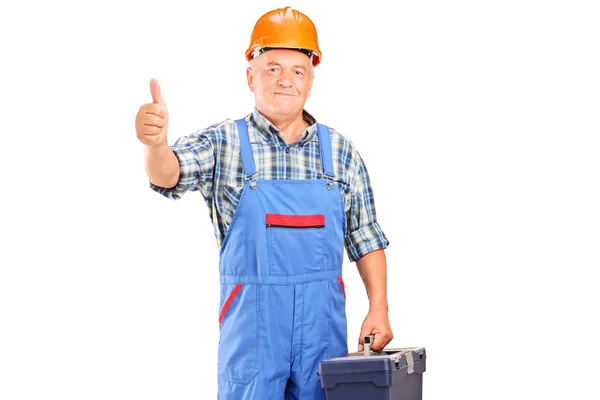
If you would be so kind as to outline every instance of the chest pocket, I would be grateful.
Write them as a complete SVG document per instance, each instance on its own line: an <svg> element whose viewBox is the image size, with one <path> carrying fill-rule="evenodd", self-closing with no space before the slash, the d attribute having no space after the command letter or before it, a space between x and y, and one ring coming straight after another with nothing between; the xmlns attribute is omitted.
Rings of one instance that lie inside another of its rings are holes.
<svg viewBox="0 0 600 400"><path fill-rule="evenodd" d="M276 214L266 214L266 221L269 261L269 270L271 275L295 275L326 270L325 259L326 222L324 214L302 215Z"/></svg>

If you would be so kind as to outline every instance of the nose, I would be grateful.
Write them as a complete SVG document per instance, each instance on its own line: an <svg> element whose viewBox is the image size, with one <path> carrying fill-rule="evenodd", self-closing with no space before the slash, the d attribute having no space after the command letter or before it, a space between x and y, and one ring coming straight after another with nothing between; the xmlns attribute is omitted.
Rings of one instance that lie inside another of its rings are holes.
<svg viewBox="0 0 600 400"><path fill-rule="evenodd" d="M287 87L293 86L292 85L291 79L290 75L291 75L290 71L282 71L277 82L278 86Z"/></svg>
<svg viewBox="0 0 600 400"><path fill-rule="evenodd" d="M289 79L285 78L280 78L277 83L279 87L280 86L285 87L290 87L291 85L291 83Z"/></svg>

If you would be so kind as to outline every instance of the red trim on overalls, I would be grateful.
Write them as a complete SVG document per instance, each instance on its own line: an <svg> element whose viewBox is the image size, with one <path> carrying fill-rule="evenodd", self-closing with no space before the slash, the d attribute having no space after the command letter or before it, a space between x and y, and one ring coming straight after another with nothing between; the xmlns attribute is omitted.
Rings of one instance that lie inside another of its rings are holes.
<svg viewBox="0 0 600 400"><path fill-rule="evenodd" d="M242 287L242 284L237 284L229 296L222 309L219 318L219 323L220 325L225 316L228 310L228 309L235 298L238 294Z"/></svg>
<svg viewBox="0 0 600 400"><path fill-rule="evenodd" d="M343 281L342 277L338 276L337 278L341 286L343 294L344 294L344 298L346 298L345 287L344 281Z"/></svg>
<svg viewBox="0 0 600 400"><path fill-rule="evenodd" d="M266 224L269 226L294 227L324 227L325 220L324 214L312 215L295 215L273 214L266 214Z"/></svg>

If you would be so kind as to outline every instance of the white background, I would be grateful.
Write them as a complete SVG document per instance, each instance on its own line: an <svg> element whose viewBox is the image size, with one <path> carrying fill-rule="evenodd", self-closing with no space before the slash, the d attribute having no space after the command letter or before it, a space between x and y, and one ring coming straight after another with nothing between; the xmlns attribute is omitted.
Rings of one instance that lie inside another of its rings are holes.
<svg viewBox="0 0 600 400"><path fill-rule="evenodd" d="M320 121L342 131L356 144L371 173L379 220L391 243L388 252L390 319L396 336L389 347L426 346L428 357L423 399L598 399L599 347L597 270L600 265L599 116L600 97L599 14L593 1L469 1L369 2L353 6L341 1L142 2L18 2L0 7L0 112L1 142L0 399L215 399L218 297L217 250L205 203L197 192L174 203L149 190L143 167L142 144L135 138L134 119L139 106L150 101L149 80L158 77L170 112L170 141L226 118L239 118L251 111L254 101L246 85L244 53L255 21L267 10L290 5L309 15L318 27L323 57L307 107ZM344 263L348 300L349 340L353 349L369 303L354 264Z"/></svg>

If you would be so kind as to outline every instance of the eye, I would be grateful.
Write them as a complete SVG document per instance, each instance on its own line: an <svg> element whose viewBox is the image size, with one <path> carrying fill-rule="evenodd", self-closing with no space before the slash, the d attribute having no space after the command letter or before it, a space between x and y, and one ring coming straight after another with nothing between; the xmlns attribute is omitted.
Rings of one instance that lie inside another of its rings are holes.
<svg viewBox="0 0 600 400"><path fill-rule="evenodd" d="M295 75L299 76L303 76L305 74L301 71L297 70L295 71Z"/></svg>

